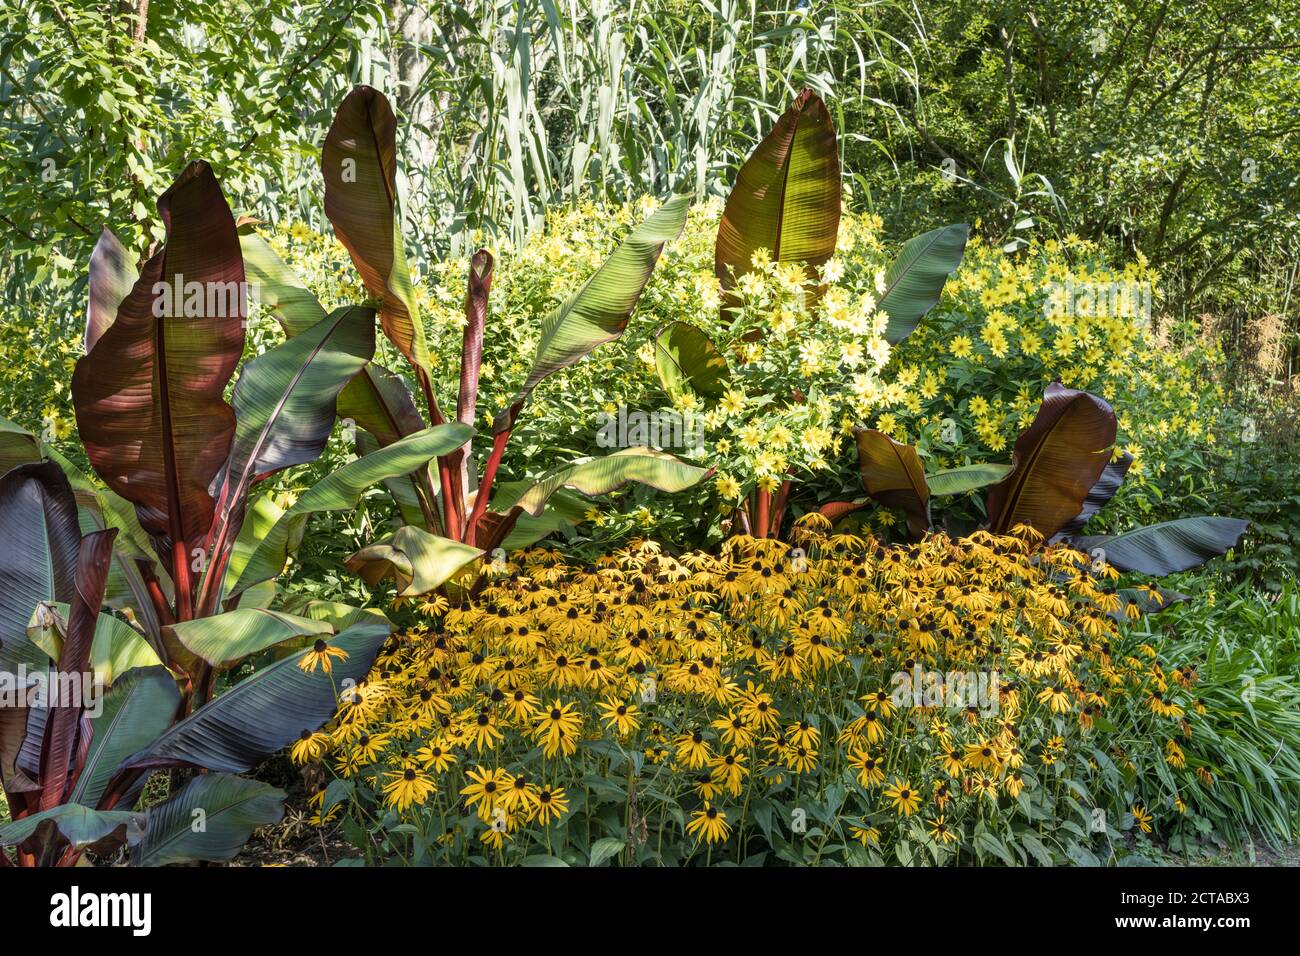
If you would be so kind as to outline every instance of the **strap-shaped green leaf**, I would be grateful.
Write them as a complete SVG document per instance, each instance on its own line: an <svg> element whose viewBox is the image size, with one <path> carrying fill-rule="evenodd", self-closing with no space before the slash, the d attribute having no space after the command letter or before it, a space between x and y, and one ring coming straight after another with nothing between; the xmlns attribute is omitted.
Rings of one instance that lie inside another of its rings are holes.
<svg viewBox="0 0 1300 956"><path fill-rule="evenodd" d="M123 763L123 768L146 768L189 766L230 773L245 772L303 735L313 733L334 714L340 690L362 680L368 672L376 654L392 630L387 621L366 619L327 640L330 647L345 652L346 658L333 658L331 673L325 673L321 665L299 666L305 657L316 652L310 647L262 669L189 715L149 745Z"/></svg>
<svg viewBox="0 0 1300 956"><path fill-rule="evenodd" d="M581 289L551 314L542 324L540 339L533 366L522 387L505 410L498 414L494 422L494 434L510 429L533 389L548 376L577 362L599 346L621 336L666 243L680 235L691 203L687 195L673 197L630 233Z"/></svg>
<svg viewBox="0 0 1300 956"><path fill-rule="evenodd" d="M638 482L662 491L677 493L697 484L711 473L710 469L689 464L669 454L635 446L604 457L583 459L558 468L532 485L512 505L535 517L541 514L549 497L564 486L590 496L606 494L631 481Z"/></svg>
<svg viewBox="0 0 1300 956"><path fill-rule="evenodd" d="M285 613L258 608L241 608L213 616L173 624L163 631L173 636L193 654L215 667L227 667L254 653L295 638L333 634L335 629L330 624Z"/></svg>
<svg viewBox="0 0 1300 956"><path fill-rule="evenodd" d="M98 811L77 803L63 803L0 827L0 847L15 846L30 838L44 822L50 821L71 845L79 849L113 840L117 842L138 840L145 822L144 814L125 811Z"/></svg>
<svg viewBox="0 0 1300 956"><path fill-rule="evenodd" d="M911 333L924 315L937 303L948 277L961 263L970 228L965 224L955 224L937 228L907 241L886 274L885 287L876 307L890 316L884 338L895 346Z"/></svg>
<svg viewBox="0 0 1300 956"><path fill-rule="evenodd" d="M1011 465L994 463L976 463L947 469L925 475L931 496L950 496L964 494L1004 479L1011 471Z"/></svg>
<svg viewBox="0 0 1300 956"><path fill-rule="evenodd" d="M384 479L408 474L439 455L444 455L463 444L472 433L472 429L459 423L449 423L421 431L342 467L304 493L279 519L249 558L246 567L231 592L232 597L257 583L279 575L288 557L300 542L307 519L316 512L345 510L354 507L366 488Z"/></svg>
<svg viewBox="0 0 1300 956"><path fill-rule="evenodd" d="M30 431L0 416L0 477L18 465L37 462L43 457L40 443Z"/></svg>
<svg viewBox="0 0 1300 956"><path fill-rule="evenodd" d="M159 866L194 861L225 862L235 857L256 828L277 823L283 818L285 792L262 782L225 774L217 773L197 776L172 798L146 810L144 837L133 849L132 864L139 866Z"/></svg>

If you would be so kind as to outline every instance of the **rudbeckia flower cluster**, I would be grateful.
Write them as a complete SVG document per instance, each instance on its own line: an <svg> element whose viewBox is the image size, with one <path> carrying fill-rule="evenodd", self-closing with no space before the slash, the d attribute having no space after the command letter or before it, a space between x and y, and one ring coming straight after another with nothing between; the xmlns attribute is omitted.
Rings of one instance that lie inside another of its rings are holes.
<svg viewBox="0 0 1300 956"><path fill-rule="evenodd" d="M1146 830L1196 789L1213 785L1213 770L1195 756L1195 669L1163 665L1154 650L1126 639L1122 621L1137 614L1131 594L1094 575L1085 555L1059 547L1044 549L1032 529L955 539L938 533L912 546L887 546L872 538L836 533L816 514L797 522L791 543L737 536L712 553L671 554L643 539L586 566L573 565L554 551L531 550L418 606L424 618L385 647L367 680L345 693L326 748L303 745L296 758L323 761L337 780L315 796L320 824L348 814L412 833L442 861L506 861L538 854L586 856L598 840L624 863L680 862L700 856L743 860L762 851L793 860L870 861L924 845L938 862L983 851L1014 828L1078 816L1071 806L1109 808L1112 831L1130 811Z"/></svg>

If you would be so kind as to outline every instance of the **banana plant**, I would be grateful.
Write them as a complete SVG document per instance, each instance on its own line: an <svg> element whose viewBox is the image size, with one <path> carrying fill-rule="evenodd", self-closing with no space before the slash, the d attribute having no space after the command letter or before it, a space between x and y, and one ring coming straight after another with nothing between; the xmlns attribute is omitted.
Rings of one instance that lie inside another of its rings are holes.
<svg viewBox="0 0 1300 956"><path fill-rule="evenodd" d="M13 706L0 707L0 779L13 821L0 828L0 866L76 866L89 851L101 856L127 848L133 864L156 865L192 860L223 861L233 857L255 828L277 822L283 814L284 791L238 775L331 719L343 690L361 680L392 628L381 614L353 609L334 624L253 607L164 626L165 650L160 654L128 617L104 604L120 531L114 527L82 533L73 485L59 465L47 458L10 468L0 480L0 667L15 679ZM233 668L250 654L285 643L298 649L196 707L188 700L194 661L219 671ZM170 798L143 811L133 810L149 771L170 767L201 771ZM196 810L203 814L204 827L193 827Z"/></svg>
<svg viewBox="0 0 1300 956"><path fill-rule="evenodd" d="M1058 381L1048 385L1033 422L1016 439L1011 464L978 463L926 474L917 449L872 429L856 430L861 476L867 497L824 504L819 511L834 523L874 502L904 512L911 536L920 538L932 528L931 497L964 494L986 486L987 530L1003 535L1022 525L1032 527L1047 544L1065 543L1092 556L1096 565L1157 577L1194 568L1234 547L1249 524L1245 520L1218 516L1191 516L1136 529L1117 535L1082 536L1077 533L1116 495L1134 459L1126 452L1115 455L1116 417L1109 403L1087 392L1066 388Z"/></svg>
<svg viewBox="0 0 1300 956"><path fill-rule="evenodd" d="M754 252L765 249L775 263L801 263L811 276L835 254L841 210L841 174L837 136L827 105L812 90L804 89L742 165L724 207L715 244L715 273L723 289L720 328L729 328L736 303L734 287L753 267ZM969 231L964 223L937 228L906 242L888 270L877 307L889 317L885 337L892 345L902 341L937 302L949 275L960 265ZM664 391L676 403L684 393L703 398L719 396L732 379L723 351L703 330L683 321L665 326L656 336L656 366ZM775 491L753 490L743 505L745 523L757 537L778 536L792 483L788 478ZM796 394L789 401L803 400Z"/></svg>
<svg viewBox="0 0 1300 956"><path fill-rule="evenodd" d="M446 577L438 569L492 552L506 543L527 544L557 527L552 516L543 513L547 498L566 485L591 495L604 494L631 480L673 493L695 484L710 472L666 456L609 456L599 468L586 461L560 467L525 484L497 481L507 444L532 393L548 376L573 364L623 333L666 244L681 233L689 206L688 196L673 196L628 235L587 282L542 321L534 364L513 399L493 419L491 447L480 474L470 428L478 414L478 392L495 259L481 248L471 259L465 302L465 322L453 414L439 403L435 371L451 364L448 357L431 357L407 264L397 183L396 119L385 96L363 85L346 95L326 136L321 163L327 215L378 309L379 325L409 366L416 387L414 393L398 373L371 363L339 394L338 415L357 426L358 468L387 483L407 524L395 534L360 551L348 561L368 582L393 577L403 594L413 594ZM262 297L291 341L319 321L325 309L255 231L246 225L241 236L244 258ZM381 466L385 455L425 430L427 421L437 428L464 427L467 434L451 448L440 450L428 465L403 457L403 471ZM279 559L280 540L268 538L269 564L256 555L233 590L239 594Z"/></svg>

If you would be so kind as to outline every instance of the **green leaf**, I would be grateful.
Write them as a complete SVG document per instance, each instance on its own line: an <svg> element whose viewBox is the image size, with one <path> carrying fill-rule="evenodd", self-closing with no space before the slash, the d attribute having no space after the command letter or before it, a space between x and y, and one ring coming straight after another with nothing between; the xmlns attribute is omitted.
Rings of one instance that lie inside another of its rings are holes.
<svg viewBox="0 0 1300 956"><path fill-rule="evenodd" d="M180 702L180 694L173 676L164 666L150 666L128 670L104 696L101 714L91 717L92 735L90 748L70 798L72 802L94 807L99 801L118 766L128 757L161 736L171 725L176 716Z"/></svg>
<svg viewBox="0 0 1300 956"><path fill-rule="evenodd" d="M752 256L760 248L768 251L775 262L802 262L813 268L821 267L835 252L841 209L840 163L834 126L823 100L807 88L801 92L741 167L720 221L715 247L715 273L725 289L752 269Z"/></svg>
<svg viewBox="0 0 1300 956"><path fill-rule="evenodd" d="M943 470L926 475L931 496L948 496L964 494L999 481L1006 477L1011 471L1011 465L991 463L977 463Z"/></svg>
<svg viewBox="0 0 1300 956"><path fill-rule="evenodd" d="M132 864L138 866L161 866L198 860L220 863L234 858L256 828L277 823L283 818L285 792L262 782L221 773L195 776L175 797L147 809L144 838L133 849Z"/></svg>
<svg viewBox="0 0 1300 956"><path fill-rule="evenodd" d="M606 494L632 480L666 492L675 493L693 486L710 474L710 469L688 464L668 454L634 446L601 458L582 459L557 469L535 483L512 505L535 517L541 514L549 497L562 487L569 487L589 496Z"/></svg>
<svg viewBox="0 0 1300 956"><path fill-rule="evenodd" d="M127 811L98 811L76 803L63 803L0 827L0 847L17 845L31 837L44 822L50 821L70 844L79 849L111 840L115 842L139 840L145 815Z"/></svg>
<svg viewBox="0 0 1300 956"><path fill-rule="evenodd" d="M661 384L675 405L683 395L718 397L725 392L731 374L726 359L702 330L686 322L673 322L661 329L655 340L656 367Z"/></svg>
<svg viewBox="0 0 1300 956"><path fill-rule="evenodd" d="M962 223L935 229L907 241L886 274L884 291L876 307L890 316L884 337L892 345L896 345L911 333L924 315L937 303L949 275L960 265L969 233L969 227Z"/></svg>
<svg viewBox="0 0 1300 956"><path fill-rule="evenodd" d="M369 545L346 559L345 565L372 586L390 576L397 584L399 597L409 597L431 593L453 576L463 567L484 554L481 550L454 540L432 534L419 527L405 525L389 538Z"/></svg>
<svg viewBox="0 0 1300 956"><path fill-rule="evenodd" d="M597 867L624 850L627 845L626 841L620 838L612 837L607 837L597 840L592 844L589 857L588 866Z"/></svg>
<svg viewBox="0 0 1300 956"><path fill-rule="evenodd" d="M1121 571L1130 571L1155 576L1161 576L1195 568L1235 547L1250 522L1242 519L1211 516L1197 516L1173 520L1141 528L1118 535L1083 536L1070 540L1070 547L1095 555L1099 548L1105 561Z"/></svg>
<svg viewBox="0 0 1300 956"><path fill-rule="evenodd" d="M247 227L241 227L240 244L246 272L258 295L260 304L271 311L287 336L293 337L316 325L326 317L326 311L293 271L281 260L264 238Z"/></svg>
<svg viewBox="0 0 1300 956"><path fill-rule="evenodd" d="M300 542L307 519L316 512L346 510L355 506L365 489L384 479L408 474L437 456L447 454L465 442L473 430L459 423L449 423L421 431L342 467L305 492L279 519L249 558L247 565L231 592L233 596L261 581L270 579L279 574L288 557Z"/></svg>
<svg viewBox="0 0 1300 956"><path fill-rule="evenodd" d="M679 195L673 197L625 238L614 252L580 290L557 309L542 323L540 339L533 367L520 390L494 421L494 434L509 430L534 388L548 376L577 362L600 345L618 338L623 332L666 243L679 235L684 225L690 204L689 196Z"/></svg>
<svg viewBox="0 0 1300 956"><path fill-rule="evenodd" d="M392 630L386 621L367 619L334 636L327 644L348 654L346 658L332 660L332 673L326 674L319 664L306 671L298 663L314 651L310 647L262 669L191 714L123 764L124 768L189 766L230 773L246 772L306 733L314 732L335 713L339 693L365 678L378 651Z"/></svg>
<svg viewBox="0 0 1300 956"><path fill-rule="evenodd" d="M281 612L255 608L241 608L213 616L177 623L165 628L164 632L176 638L190 652L218 669L228 667L249 655L292 639L308 636L332 635L335 631L330 624Z"/></svg>
<svg viewBox="0 0 1300 956"><path fill-rule="evenodd" d="M43 457L40 444L33 433L0 416L0 477L18 465L37 462Z"/></svg>
<svg viewBox="0 0 1300 956"><path fill-rule="evenodd" d="M110 688L119 676L135 668L159 666L162 662L157 652L140 634L125 621L112 614L100 613L96 621L91 645L90 662L95 678ZM61 602L42 602L34 611L27 629L27 638L53 660L60 659L67 630L70 606Z"/></svg>

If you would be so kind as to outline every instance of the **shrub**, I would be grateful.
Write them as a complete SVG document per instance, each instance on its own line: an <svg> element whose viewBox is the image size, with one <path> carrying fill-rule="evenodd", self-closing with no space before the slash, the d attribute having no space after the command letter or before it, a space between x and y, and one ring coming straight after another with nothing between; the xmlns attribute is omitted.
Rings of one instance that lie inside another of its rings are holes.
<svg viewBox="0 0 1300 956"><path fill-rule="evenodd" d="M1116 622L1137 611L1078 562L1078 553L1055 547L1032 561L1033 532L955 540L938 534L915 546L886 548L874 540L827 533L812 515L796 527L800 551L770 540L732 538L717 557L695 551L676 559L644 540L587 567L569 565L555 552L527 551L471 603L431 598L419 608L429 619L383 650L368 680L333 727L328 762L338 777L314 797L317 823L343 817L354 842L412 862L690 862L1089 862L1112 859L1125 831L1164 833L1190 805L1202 806L1223 769L1201 749L1208 719L1198 704L1194 662L1172 659Z"/></svg>

